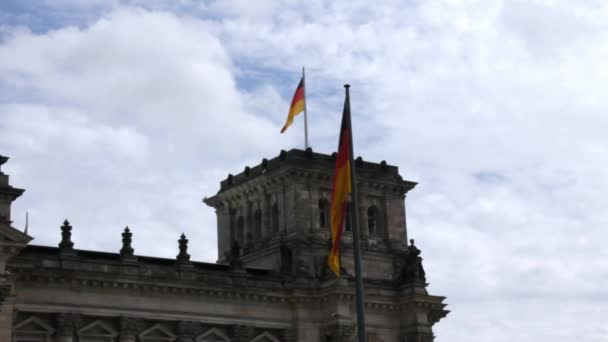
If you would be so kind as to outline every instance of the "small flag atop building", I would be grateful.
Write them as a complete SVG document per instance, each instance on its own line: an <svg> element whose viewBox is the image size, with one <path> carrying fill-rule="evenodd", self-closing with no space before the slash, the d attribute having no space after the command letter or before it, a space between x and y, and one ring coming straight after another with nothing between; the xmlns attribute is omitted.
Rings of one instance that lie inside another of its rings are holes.
<svg viewBox="0 0 608 342"><path fill-rule="evenodd" d="M286 122L281 130L281 133L284 133L289 126L293 123L294 117L303 111L305 111L305 82L303 75L294 94L291 104Z"/></svg>

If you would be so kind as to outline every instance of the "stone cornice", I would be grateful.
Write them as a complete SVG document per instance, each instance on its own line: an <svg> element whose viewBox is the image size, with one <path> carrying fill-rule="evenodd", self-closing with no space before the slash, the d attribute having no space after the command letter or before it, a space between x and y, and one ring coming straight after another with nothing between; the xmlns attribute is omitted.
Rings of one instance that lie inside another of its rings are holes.
<svg viewBox="0 0 608 342"><path fill-rule="evenodd" d="M47 274L23 272L16 272L16 280L22 287L31 284L37 287L44 285L55 288L60 287L66 287L83 290L90 289L112 289L137 292L139 294L159 296L179 296L208 297L222 300L239 302L248 301L269 303L320 304L335 301L351 303L355 301L355 295L353 283L342 279L337 279L327 282L326 286L310 288L301 288L288 286L281 289L276 289L272 295L268 294L268 288L248 286L235 286L235 284L214 287L204 284L184 284L107 279L79 276L75 277ZM442 310L446 305L441 303L444 297L427 296L419 296L404 298L395 302L396 291L391 291L389 286L379 286L379 291L373 291L375 284L366 282L366 287L375 294L367 296L365 307L373 310L396 311L411 308L421 308L435 311Z"/></svg>
<svg viewBox="0 0 608 342"><path fill-rule="evenodd" d="M233 201L238 200L245 196L257 193L267 188L278 185L285 180L308 182L312 180L330 186L333 172L333 164L336 160L333 156L298 150L292 150L288 152L282 151L279 157L269 160L264 159L262 163L252 168L246 166L245 171L236 175L229 175L227 179L222 181L220 191L212 197L203 199L206 204L216 208L221 208L225 201ZM393 192L403 195L413 188L417 183L404 180L398 173L397 167L388 165L384 162L378 164L359 160L355 163L359 176L359 183L362 188L376 189L385 192Z"/></svg>
<svg viewBox="0 0 608 342"><path fill-rule="evenodd" d="M303 184L311 180L318 181L319 185L324 185L331 186L332 175L324 171L317 171L289 169L277 174L271 176L263 175L258 178L237 185L223 192L211 197L202 199L204 203L217 209L222 209L226 207L231 203L242 201L245 198L268 193L275 187L281 186L283 181L287 180L294 181L299 181ZM368 179L359 179L358 183L361 191L378 191L384 193L390 193L396 196L403 196L418 184L410 181L404 181L392 182Z"/></svg>

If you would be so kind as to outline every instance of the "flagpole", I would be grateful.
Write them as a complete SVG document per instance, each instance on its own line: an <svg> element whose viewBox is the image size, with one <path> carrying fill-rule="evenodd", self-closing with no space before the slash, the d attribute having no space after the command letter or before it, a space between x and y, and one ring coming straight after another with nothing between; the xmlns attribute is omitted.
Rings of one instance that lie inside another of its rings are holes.
<svg viewBox="0 0 608 342"><path fill-rule="evenodd" d="M349 145L351 182L351 202L350 215L353 238L356 288L357 327L358 342L367 342L367 336L365 330L364 299L361 264L360 238L359 235L359 216L358 195L356 177L356 169L354 159L353 136L351 117L349 91L350 85L345 83L346 100L348 119Z"/></svg>
<svg viewBox="0 0 608 342"><path fill-rule="evenodd" d="M306 88L305 74L305 70L303 66L302 69L302 77L303 83L304 103L304 118L305 124L304 122L305 138L305 149L309 148L308 135L308 130L307 109Z"/></svg>

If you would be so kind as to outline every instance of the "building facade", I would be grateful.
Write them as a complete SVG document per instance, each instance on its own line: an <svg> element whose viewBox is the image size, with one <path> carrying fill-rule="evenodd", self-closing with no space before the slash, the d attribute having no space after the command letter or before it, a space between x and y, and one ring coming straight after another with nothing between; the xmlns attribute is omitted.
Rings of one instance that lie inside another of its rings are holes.
<svg viewBox="0 0 608 342"><path fill-rule="evenodd" d="M326 261L329 249L329 203L335 155L318 154L310 149L283 151L276 157L262 162L222 181L218 193L202 201L217 213L218 263L192 262L188 253L188 239L182 235L177 242L175 259L165 259L136 255L131 245L133 234L127 227L122 235L122 248L115 253L78 250L71 238L72 227L66 219L58 230L58 247L33 245L28 234L11 227L10 204L25 191L9 185L8 175L0 173L0 341L29 342L174 342L232 341L237 342L354 341L356 336L355 290L353 274L352 233L347 225L342 248L343 273L339 279L329 271ZM413 240L408 243L404 197L416 184L402 179L397 168L386 163L370 163L358 158L355 163L358 177L363 276L364 280L366 325L369 342L429 342L435 340L431 327L448 313L442 297L428 294L425 274L420 253ZM8 158L0 156L0 167Z"/></svg>

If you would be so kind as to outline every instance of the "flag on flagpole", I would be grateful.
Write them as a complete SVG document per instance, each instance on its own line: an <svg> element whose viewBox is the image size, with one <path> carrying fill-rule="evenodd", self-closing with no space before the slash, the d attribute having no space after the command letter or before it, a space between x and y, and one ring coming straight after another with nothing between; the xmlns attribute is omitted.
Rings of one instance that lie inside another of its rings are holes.
<svg viewBox="0 0 608 342"><path fill-rule="evenodd" d="M344 229L347 212L348 201L351 190L350 140L350 107L348 97L345 101L341 126L338 150L336 160L332 189L330 209L331 237L331 249L328 258L328 264L330 269L338 276L340 276L340 244Z"/></svg>
<svg viewBox="0 0 608 342"><path fill-rule="evenodd" d="M304 81L304 77L302 77L294 94L291 104L286 122L282 129L281 128L281 133L284 133L289 126L293 123L294 117L300 113L305 110L305 98Z"/></svg>

